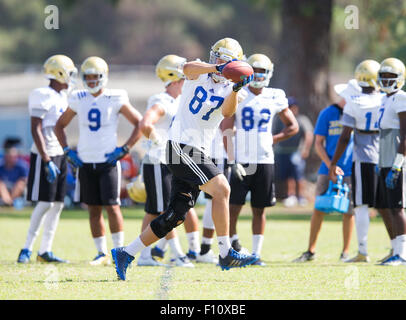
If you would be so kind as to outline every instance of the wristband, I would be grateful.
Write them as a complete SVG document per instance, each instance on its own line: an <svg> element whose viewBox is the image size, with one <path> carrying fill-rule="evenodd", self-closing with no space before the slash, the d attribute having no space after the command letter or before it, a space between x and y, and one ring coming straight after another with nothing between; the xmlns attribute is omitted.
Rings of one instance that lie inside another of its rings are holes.
<svg viewBox="0 0 406 320"><path fill-rule="evenodd" d="M67 146L63 148L63 152L66 154L69 150L70 148Z"/></svg>
<svg viewBox="0 0 406 320"><path fill-rule="evenodd" d="M404 156L402 154L398 153L397 152L392 168L399 170L402 166L404 162Z"/></svg>

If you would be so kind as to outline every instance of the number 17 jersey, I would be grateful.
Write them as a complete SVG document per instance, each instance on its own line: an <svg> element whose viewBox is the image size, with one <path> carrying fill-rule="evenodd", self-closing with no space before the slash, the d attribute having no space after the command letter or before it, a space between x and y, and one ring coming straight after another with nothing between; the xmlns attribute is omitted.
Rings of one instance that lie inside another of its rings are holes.
<svg viewBox="0 0 406 320"><path fill-rule="evenodd" d="M221 108L226 97L231 93L233 84L229 82L221 83L214 82L209 74L202 74L195 80L185 80L182 91L181 99L179 103L179 107L169 131L169 140L195 147L209 156L212 141L220 124L223 119Z"/></svg>

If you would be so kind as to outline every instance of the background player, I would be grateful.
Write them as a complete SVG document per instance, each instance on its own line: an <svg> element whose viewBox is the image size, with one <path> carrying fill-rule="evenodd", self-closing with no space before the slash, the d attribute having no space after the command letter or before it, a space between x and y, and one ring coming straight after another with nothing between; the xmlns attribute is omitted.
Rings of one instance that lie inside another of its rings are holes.
<svg viewBox="0 0 406 320"><path fill-rule="evenodd" d="M66 191L67 162L63 150L54 133L53 129L58 119L68 106L66 89L73 85L73 81L77 74L73 61L65 55L54 55L47 59L43 67L44 72L50 82L48 87L38 88L31 92L29 98L29 111L31 118L31 134L34 142L31 149L30 164L28 183L27 201L37 202L31 216L30 225L24 247L21 251L17 260L20 264L29 262L34 242L43 223L44 227L41 245L38 253L37 260L43 262L67 262L55 256L51 250L55 232L57 227L60 215L64 205L64 199Z"/></svg>
<svg viewBox="0 0 406 320"><path fill-rule="evenodd" d="M381 265L390 265L395 266L402 265L406 265L406 221L404 210L406 203L405 197L406 191L404 186L405 182L406 127L406 92L400 89L404 86L405 68L403 62L395 58L389 58L382 61L378 73L378 80L381 88L386 94L383 98L383 106L384 110L379 123L380 132L379 141L379 169L378 188L376 198L376 207L385 211L391 216L394 242L393 247L393 256L383 261Z"/></svg>
<svg viewBox="0 0 406 320"><path fill-rule="evenodd" d="M323 194L327 191L329 184L329 177L328 175L332 157L333 157L337 143L342 131L342 125L340 121L345 103L345 99L341 99L338 104L333 104L323 109L320 113L315 126L315 148L316 152L322 161L318 174L316 185L316 196ZM309 239L308 250L292 262L304 262L313 260L315 257L315 251L317 239L323 222L325 213L316 209L315 208L311 218L310 234ZM349 257L348 253L354 225L353 208L352 201L350 201L350 205L346 214L343 214L343 249L340 257L340 261L346 261ZM350 190L349 200L351 197L351 170L352 162L353 140L352 136L343 154L337 163L344 173L343 181L349 186Z"/></svg>
<svg viewBox="0 0 406 320"><path fill-rule="evenodd" d="M236 40L229 38L224 38L212 45L210 63L206 63L198 61L189 62L184 65L183 71L187 79L184 84L180 105L170 130L166 153L168 165L173 174L171 200L167 211L154 220L150 224L137 239L124 248L113 249L112 253L115 261L117 275L121 280L126 280L126 270L136 254L147 246L163 237L175 227L182 223L188 210L195 205L196 200L201 190L212 196L213 220L215 225L220 253L219 263L222 269L244 266L255 262L258 258L254 256L241 255L232 249L229 237L229 217L228 206L230 187L225 177L206 154L209 150L217 128L224 117L229 117L233 115L237 106L237 92L252 79L252 75L233 85L224 78L221 73L225 65L233 59L241 59L243 55L242 49Z"/></svg>
<svg viewBox="0 0 406 320"><path fill-rule="evenodd" d="M131 106L126 90L106 89L108 77L108 67L105 61L98 57L89 57L81 64L81 75L85 89L72 92L69 101L69 106L65 112L58 121L55 128L55 132L69 160L75 166L79 167L77 186L77 193L80 193L80 201L88 205L91 231L98 253L91 265L108 264L112 262L107 253L107 243L105 235L105 225L102 210L103 206L107 211L110 229L114 247L122 246L124 240L123 219L120 207L121 168L118 160L125 156L141 136L138 124L141 119L140 113ZM117 148L117 128L119 112L134 126L130 137L123 146ZM79 127L79 137L77 152L68 147L67 141L64 129L76 115L78 115Z"/></svg>
<svg viewBox="0 0 406 320"><path fill-rule="evenodd" d="M226 129L236 127L236 135L235 139L236 145L235 152L236 162L244 166L246 174L242 179L235 174L231 174L230 181L231 190L230 201L230 234L234 250L241 251L241 246L238 241L237 230L237 223L239 214L245 202L247 194L251 190L251 204L253 216L252 221L252 253L260 257L264 237L266 221L265 208L276 204L274 181L274 162L273 145L294 135L298 132L298 124L292 112L288 107L288 101L282 89L266 88L272 76L274 66L270 59L264 54L253 54L246 60L254 68L254 80L250 82L248 88L244 88L246 95L245 99L240 103L234 116L224 120ZM274 114L278 114L285 126L281 132L272 137L272 125ZM266 264L260 259L254 264L262 266ZM232 142L230 138L227 143L227 150ZM227 153L233 158L232 152Z"/></svg>
<svg viewBox="0 0 406 320"><path fill-rule="evenodd" d="M368 255L367 244L369 224L369 212L368 207L373 207L375 202L377 183L377 176L375 168L378 162L379 152L379 129L378 124L379 118L383 111L382 104L382 95L377 84L377 77L380 64L373 60L364 60L355 68L355 81L351 80L348 85L340 86L336 86L337 93L344 98L346 102L341 121L343 125L343 129L330 165L329 172L329 177L335 183L337 179L337 173L342 175L343 171L337 166L337 162L344 152L346 147L351 139L352 132L354 131L354 138L352 173L352 183L355 218L355 224L357 232L358 242L358 254L346 262L369 262L370 259ZM384 222L388 222L388 218L384 211L380 210ZM391 224L389 226L389 233L391 233Z"/></svg>
<svg viewBox="0 0 406 320"><path fill-rule="evenodd" d="M165 88L165 92L154 95L149 98L146 112L140 124L140 128L145 136L150 140L146 156L143 160L143 175L147 197L145 205L145 214L141 231L145 230L149 223L159 215L168 209L171 190L171 183L172 175L166 165L165 153L168 131L178 108L179 100L184 80L182 68L187 59L176 55L165 55L158 63L156 67L156 75L164 82ZM161 247L154 248L154 253L162 259L166 242L170 245L175 265L187 267L194 267L188 258L183 252L177 235L176 230L172 230L165 238L161 239ZM199 247L198 236L198 218L194 209L190 209L185 220L185 227L192 227L190 232L186 231L188 240L192 239L191 248L194 253L195 259ZM151 249L148 245L140 254L137 265L142 266L158 266L163 264L155 260L151 253Z"/></svg>

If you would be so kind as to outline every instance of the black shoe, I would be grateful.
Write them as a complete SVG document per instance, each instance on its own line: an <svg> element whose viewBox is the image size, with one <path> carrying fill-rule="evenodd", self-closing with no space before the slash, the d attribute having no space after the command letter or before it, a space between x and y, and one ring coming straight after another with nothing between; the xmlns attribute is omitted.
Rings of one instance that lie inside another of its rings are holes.
<svg viewBox="0 0 406 320"><path fill-rule="evenodd" d="M301 256L294 260L292 261L295 263L300 263L314 260L316 254L309 251L305 251Z"/></svg>
<svg viewBox="0 0 406 320"><path fill-rule="evenodd" d="M231 244L232 247L235 251L240 252L242 248L241 243L240 245L239 239L235 239L237 240L233 240Z"/></svg>

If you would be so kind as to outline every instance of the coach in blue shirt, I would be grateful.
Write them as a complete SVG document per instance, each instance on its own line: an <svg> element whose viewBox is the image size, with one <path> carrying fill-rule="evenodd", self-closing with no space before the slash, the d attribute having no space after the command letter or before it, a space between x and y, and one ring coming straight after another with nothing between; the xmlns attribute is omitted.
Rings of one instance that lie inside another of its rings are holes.
<svg viewBox="0 0 406 320"><path fill-rule="evenodd" d="M322 161L318 174L316 186L316 196L323 194L327 191L329 183L329 175L328 177L330 163L335 151L336 146L342 130L342 125L340 122L346 100L342 99L339 103L328 106L320 112L315 128L315 148L316 152ZM294 262L305 262L315 259L315 249L317 240L324 217L325 213L315 209L314 210L311 220L311 226L308 250L302 254L299 258L295 259ZM351 203L347 214L343 214L343 249L340 258L341 261L346 261L348 258L348 253L354 224L353 207ZM344 153L337 164L344 172L344 183L347 183L351 191L351 175L352 161L353 139L351 135L351 139ZM349 200L353 199L350 193Z"/></svg>

